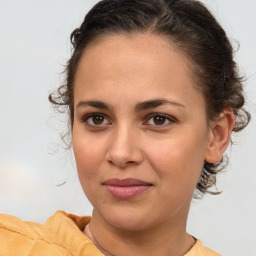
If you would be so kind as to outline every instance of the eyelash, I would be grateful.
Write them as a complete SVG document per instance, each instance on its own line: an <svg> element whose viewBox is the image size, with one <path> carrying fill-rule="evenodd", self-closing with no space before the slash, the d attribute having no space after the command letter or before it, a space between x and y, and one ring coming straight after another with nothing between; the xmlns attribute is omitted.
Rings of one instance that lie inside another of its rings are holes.
<svg viewBox="0 0 256 256"><path fill-rule="evenodd" d="M146 119L148 120L145 122L149 122L149 120L156 117L160 117L165 119L165 121L164 124L156 125L158 124L150 124L148 125L160 128L163 128L171 125L176 122L178 121L174 118L168 115L160 113L153 113L155 114L150 114ZM165 123L168 119L168 124Z"/></svg>
<svg viewBox="0 0 256 256"><path fill-rule="evenodd" d="M101 125L91 124L87 121L91 118L96 117L100 117L106 119L104 120L108 120L108 118L106 117L107 116L101 113L92 113L87 115L86 115L82 118L82 122L86 123L87 126L94 128L99 128L106 125L99 124Z"/></svg>
<svg viewBox="0 0 256 256"><path fill-rule="evenodd" d="M154 113L149 115L144 119L148 120L142 124L144 124L148 123L152 118L159 117L164 118L164 124L156 125L158 124L147 124L152 127L163 128L167 127L178 121L175 118L165 114L161 113ZM106 119L104 120L109 120L106 115L101 113L93 113L86 115L82 118L82 122L86 123L87 126L97 129L106 127L109 124L98 124L100 125L94 124L90 124L88 120L91 118L96 117L100 117ZM111 124L113 124L109 121L107 121ZM167 125L166 122L166 121L168 121Z"/></svg>

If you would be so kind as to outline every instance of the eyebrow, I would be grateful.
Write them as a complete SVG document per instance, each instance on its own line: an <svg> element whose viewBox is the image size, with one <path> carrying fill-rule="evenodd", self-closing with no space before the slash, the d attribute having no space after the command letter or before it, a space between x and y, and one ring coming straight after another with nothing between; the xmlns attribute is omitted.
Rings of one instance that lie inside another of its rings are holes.
<svg viewBox="0 0 256 256"><path fill-rule="evenodd" d="M148 100L137 104L135 107L135 111L137 112L153 108L155 108L162 105L169 104L176 106L185 108L185 105L179 103L174 101L170 101L166 99L151 99L153 100Z"/></svg>
<svg viewBox="0 0 256 256"><path fill-rule="evenodd" d="M106 109L104 110L110 109L110 106L107 104L101 101L81 101L77 104L76 108L84 106L89 106L94 107L100 109Z"/></svg>
<svg viewBox="0 0 256 256"><path fill-rule="evenodd" d="M170 101L166 99L152 99L150 100L149 100L136 104L135 109L136 112L140 112L141 111L158 107L162 105L168 104L180 107L185 108L185 105L179 103L174 101ZM81 101L77 104L76 108L84 106L89 106L94 107L100 109L108 110L112 108L107 104L105 102L93 100L91 101Z"/></svg>

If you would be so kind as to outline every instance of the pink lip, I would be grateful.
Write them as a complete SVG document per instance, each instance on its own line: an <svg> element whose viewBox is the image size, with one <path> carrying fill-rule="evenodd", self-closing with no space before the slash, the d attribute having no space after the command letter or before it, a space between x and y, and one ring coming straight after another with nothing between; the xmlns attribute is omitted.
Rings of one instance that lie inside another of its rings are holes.
<svg viewBox="0 0 256 256"><path fill-rule="evenodd" d="M114 197L120 199L130 199L143 193L150 189L152 186L152 184L136 179L129 178L127 179L122 179L124 180L116 179L111 179L104 182L103 184L106 188L109 193Z"/></svg>

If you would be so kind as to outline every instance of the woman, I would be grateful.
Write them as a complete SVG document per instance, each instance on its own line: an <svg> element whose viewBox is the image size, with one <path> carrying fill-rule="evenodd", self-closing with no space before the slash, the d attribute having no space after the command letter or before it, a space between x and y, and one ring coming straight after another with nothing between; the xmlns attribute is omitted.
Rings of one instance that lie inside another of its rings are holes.
<svg viewBox="0 0 256 256"><path fill-rule="evenodd" d="M220 255L202 245L201 241L186 232L186 223L192 196L197 197L206 193L215 193L210 188L216 183L216 175L223 167L223 155L230 141L231 134L243 129L249 121L250 115L243 109L244 101L242 86L233 57L233 51L224 31L205 7L199 2L192 0L104 0L95 5L85 18L81 26L73 31L71 38L74 49L66 70L66 84L59 88L56 95L50 95L50 101L59 106L67 106L70 117L70 130L79 178L84 191L94 208L92 217L80 217L62 212L58 212L43 225L24 222L12 216L2 215L0 221L0 255L108 255L123 256L130 255L207 256Z"/></svg>

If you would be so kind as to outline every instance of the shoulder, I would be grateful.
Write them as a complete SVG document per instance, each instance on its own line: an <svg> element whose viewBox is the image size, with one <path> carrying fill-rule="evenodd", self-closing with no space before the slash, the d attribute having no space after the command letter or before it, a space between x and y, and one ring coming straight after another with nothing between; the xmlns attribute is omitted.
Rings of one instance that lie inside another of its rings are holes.
<svg viewBox="0 0 256 256"><path fill-rule="evenodd" d="M9 233L7 232L12 232L17 234L18 235L25 236L32 239L38 237L40 237L42 234L43 229L42 225L39 224L34 222L26 222L14 216L4 214L0 214L0 227L1 233L4 232Z"/></svg>
<svg viewBox="0 0 256 256"><path fill-rule="evenodd" d="M22 255L59 255L59 253L63 253L63 255L72 255L60 244L56 241L49 230L43 225L34 222L24 221L14 216L2 214L0 214L0 242L1 240L0 249L0 255L9 255L7 256Z"/></svg>
<svg viewBox="0 0 256 256"><path fill-rule="evenodd" d="M30 255L62 255L66 256L73 255L80 255L80 251L91 252L94 254L83 254L86 255L101 255L93 253L93 250L97 251L92 242L81 231L86 224L90 221L90 217L85 216L81 217L72 214L68 214L59 210L43 224L39 224L34 222L24 221L14 216L2 214L0 214L0 255L6 255L10 256L23 255L25 256Z"/></svg>
<svg viewBox="0 0 256 256"><path fill-rule="evenodd" d="M207 247L203 246L202 242L199 240L197 240L195 244L187 254L183 256L222 256L222 255L218 253Z"/></svg>

